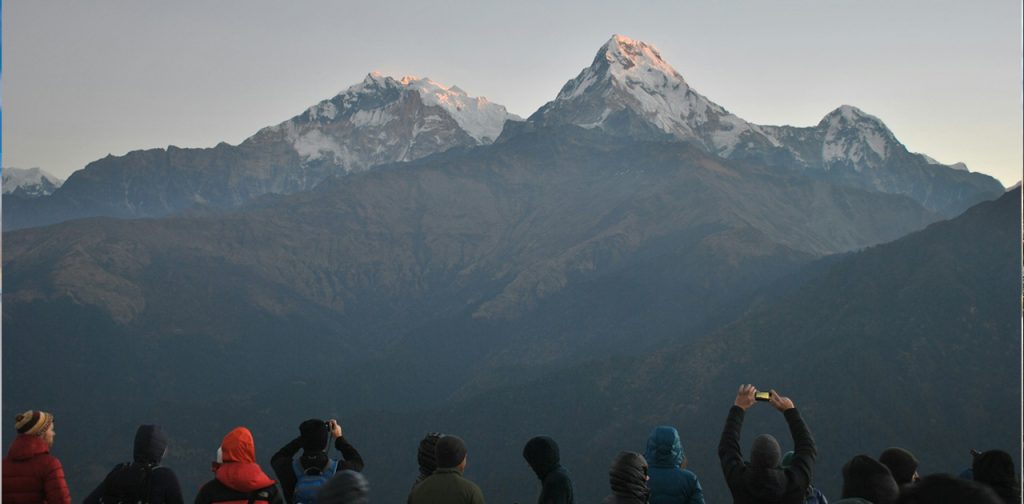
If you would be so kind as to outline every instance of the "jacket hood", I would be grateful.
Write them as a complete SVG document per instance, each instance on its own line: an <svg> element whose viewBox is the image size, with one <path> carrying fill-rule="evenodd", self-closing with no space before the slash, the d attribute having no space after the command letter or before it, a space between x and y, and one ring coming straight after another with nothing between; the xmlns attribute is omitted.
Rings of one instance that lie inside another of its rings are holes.
<svg viewBox="0 0 1024 504"><path fill-rule="evenodd" d="M763 468L749 465L743 475L743 482L744 486L749 493L759 499L776 500L784 494L787 488L787 479L785 470L778 468Z"/></svg>
<svg viewBox="0 0 1024 504"><path fill-rule="evenodd" d="M646 502L649 495L649 490L647 486L647 472L648 465L643 456L632 452L620 452L609 471L611 489L614 495L621 498L633 498L638 499L642 502Z"/></svg>
<svg viewBox="0 0 1024 504"><path fill-rule="evenodd" d="M156 425L141 425L137 430L135 437L134 444L133 457L136 462L157 464L160 463L165 453L168 441L166 435L160 427Z"/></svg>
<svg viewBox="0 0 1024 504"><path fill-rule="evenodd" d="M49 452L49 445L44 439L36 435L18 434L9 449L8 456L14 460L26 460L36 455Z"/></svg>
<svg viewBox="0 0 1024 504"><path fill-rule="evenodd" d="M340 472L328 481L320 491L317 497L318 504L367 504L369 500L369 485L365 477L358 472L350 470L345 470Z"/></svg>
<svg viewBox="0 0 1024 504"><path fill-rule="evenodd" d="M218 467L215 472L215 478L228 487L234 490L242 492L249 492L267 487L273 485L275 481L267 476L257 464L246 462L226 462Z"/></svg>
<svg viewBox="0 0 1024 504"><path fill-rule="evenodd" d="M558 445L552 438L543 436L533 438L528 441L523 450L523 456L530 466L540 479L544 479L547 475L558 468L560 464L560 458Z"/></svg>
<svg viewBox="0 0 1024 504"><path fill-rule="evenodd" d="M254 441L251 433L246 427L237 427L228 433L223 439L221 445L221 462L238 462L255 463L255 454Z"/></svg>
<svg viewBox="0 0 1024 504"><path fill-rule="evenodd" d="M685 456L677 430L670 426L659 426L654 429L648 438L645 456L652 467L679 467Z"/></svg>

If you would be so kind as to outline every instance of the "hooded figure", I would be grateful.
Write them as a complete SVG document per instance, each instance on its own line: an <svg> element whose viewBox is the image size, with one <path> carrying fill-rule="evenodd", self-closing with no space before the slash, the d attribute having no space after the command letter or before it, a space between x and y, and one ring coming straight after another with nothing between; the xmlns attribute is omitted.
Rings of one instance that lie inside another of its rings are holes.
<svg viewBox="0 0 1024 504"><path fill-rule="evenodd" d="M174 472L168 468L159 465L166 452L168 443L167 436L158 425L141 425L137 430L134 441L133 462L118 464L85 500L83 504L98 504L102 498L105 502L146 502L150 504L182 504L183 500L179 483Z"/></svg>
<svg viewBox="0 0 1024 504"><path fill-rule="evenodd" d="M271 458L271 466L280 483L287 501L293 503L296 484L303 474L322 474L327 477L344 470L362 471L364 464L360 454L341 433L341 427L333 420L329 422L319 419L309 419L301 423L299 427L300 435L276 452ZM334 459L328 456L332 438L335 447L341 454L340 459ZM294 457L301 448L302 453L298 458Z"/></svg>
<svg viewBox="0 0 1024 504"><path fill-rule="evenodd" d="M816 451L814 440L796 408L792 407L782 412L794 442L795 450L791 466L785 469L781 467L781 451L777 440L772 436L765 434L758 436L753 443L749 462L744 462L739 443L745 412L744 408L734 405L730 409L720 441L718 452L724 476L733 497L734 504L762 503L801 504L805 501L810 484Z"/></svg>
<svg viewBox="0 0 1024 504"><path fill-rule="evenodd" d="M1021 490L1020 485L1012 457L1006 452L999 450L989 450L974 457L972 468L974 480L988 486L994 490L1005 503L1021 503Z"/></svg>
<svg viewBox="0 0 1024 504"><path fill-rule="evenodd" d="M369 483L361 473L350 470L344 470L339 472L324 485L317 496L318 504L369 504Z"/></svg>
<svg viewBox="0 0 1024 504"><path fill-rule="evenodd" d="M609 477L612 494L604 499L603 504L643 504L648 502L649 490L647 486L648 474L648 463L642 455L632 452L620 452L613 463L609 471Z"/></svg>
<svg viewBox="0 0 1024 504"><path fill-rule="evenodd" d="M219 450L214 479L203 485L195 499L196 504L224 503L241 504L245 503L264 502L272 504L286 504L280 486L266 475L256 462L254 442L251 432L246 427L236 427L224 437Z"/></svg>
<svg viewBox="0 0 1024 504"><path fill-rule="evenodd" d="M659 426L653 430L647 441L645 456L649 464L649 475L650 503L655 504L704 504L702 488L696 475L691 471L684 469L686 457L677 430L670 426Z"/></svg>
<svg viewBox="0 0 1024 504"><path fill-rule="evenodd" d="M569 473L560 463L560 458L558 445L551 437L539 436L529 440L524 447L523 456L541 482L542 487L538 500L538 504L574 504L574 488Z"/></svg>
<svg viewBox="0 0 1024 504"><path fill-rule="evenodd" d="M48 504L70 504L71 500L60 461L49 453L55 436L53 416L45 411L29 410L16 416L15 425L18 433L2 462L2 501L6 504L36 504L44 501Z"/></svg>

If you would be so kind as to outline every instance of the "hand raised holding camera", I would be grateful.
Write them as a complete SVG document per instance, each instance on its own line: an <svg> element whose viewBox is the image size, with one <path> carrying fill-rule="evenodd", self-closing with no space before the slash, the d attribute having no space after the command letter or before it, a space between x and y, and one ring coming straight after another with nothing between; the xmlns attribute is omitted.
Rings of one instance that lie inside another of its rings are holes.
<svg viewBox="0 0 1024 504"><path fill-rule="evenodd" d="M331 432L332 438L340 438L343 434L341 426L338 423L336 419L332 419L328 421L328 426Z"/></svg>
<svg viewBox="0 0 1024 504"><path fill-rule="evenodd" d="M773 389L771 391L771 395L769 401L771 405L781 412L784 412L795 407L795 405L791 399L787 397L782 396Z"/></svg>
<svg viewBox="0 0 1024 504"><path fill-rule="evenodd" d="M735 399L734 405L745 410L755 403L755 395L757 390L753 385L745 384L740 386Z"/></svg>

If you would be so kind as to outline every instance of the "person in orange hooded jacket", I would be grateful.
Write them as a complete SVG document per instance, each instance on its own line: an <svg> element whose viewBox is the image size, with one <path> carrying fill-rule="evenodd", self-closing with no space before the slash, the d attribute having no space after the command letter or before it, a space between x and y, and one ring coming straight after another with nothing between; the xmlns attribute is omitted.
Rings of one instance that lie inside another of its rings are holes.
<svg viewBox="0 0 1024 504"><path fill-rule="evenodd" d="M225 436L218 451L218 459L215 465L215 478L202 486L195 500L196 504L222 503L227 504L244 504L264 502L271 504L286 504L279 484L267 476L255 461L254 441L251 433L246 427L236 427Z"/></svg>
<svg viewBox="0 0 1024 504"><path fill-rule="evenodd" d="M16 419L16 427L18 434L9 449L8 454L2 461L2 499L5 504L72 504L61 463L49 453L55 437L53 416L47 412L30 410L18 415Z"/></svg>

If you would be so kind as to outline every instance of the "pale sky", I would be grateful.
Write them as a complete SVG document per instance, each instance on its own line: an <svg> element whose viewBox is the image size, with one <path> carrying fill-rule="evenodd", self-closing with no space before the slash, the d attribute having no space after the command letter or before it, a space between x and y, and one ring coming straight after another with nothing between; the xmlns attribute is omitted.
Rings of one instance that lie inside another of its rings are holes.
<svg viewBox="0 0 1024 504"><path fill-rule="evenodd" d="M211 147L222 140L235 145L264 126L278 123L360 81L368 72L426 77L502 104L523 118L531 114L590 63L599 47L616 33L653 44L696 90L744 119L759 124L813 125L837 106L848 103L882 119L911 151L926 153L944 163L965 162L971 170L987 173L1009 186L1020 179L1023 166L1021 0L791 0L685 0L624 2L532 0L493 2L482 0L424 1L201 1L147 2L125 1L8 1L3 4L3 166L38 167L62 177L105 155L152 147Z"/></svg>

